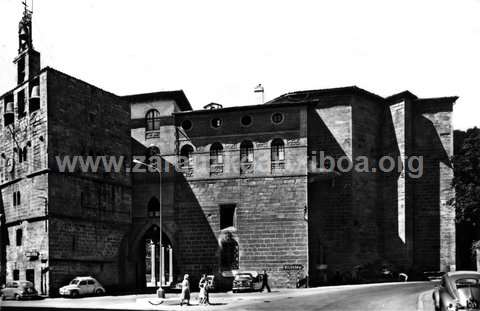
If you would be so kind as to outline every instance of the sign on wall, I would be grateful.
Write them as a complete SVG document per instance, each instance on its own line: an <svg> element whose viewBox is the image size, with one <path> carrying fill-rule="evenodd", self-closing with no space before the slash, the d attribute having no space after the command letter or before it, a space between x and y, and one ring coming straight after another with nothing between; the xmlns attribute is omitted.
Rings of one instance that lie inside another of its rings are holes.
<svg viewBox="0 0 480 311"><path fill-rule="evenodd" d="M286 264L284 265L283 266L283 270L290 271L295 271L302 270L304 269L303 265L299 264Z"/></svg>

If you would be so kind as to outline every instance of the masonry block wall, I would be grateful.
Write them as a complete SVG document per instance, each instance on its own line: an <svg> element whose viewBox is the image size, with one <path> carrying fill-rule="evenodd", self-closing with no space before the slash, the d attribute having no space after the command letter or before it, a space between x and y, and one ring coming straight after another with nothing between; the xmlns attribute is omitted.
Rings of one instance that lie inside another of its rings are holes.
<svg viewBox="0 0 480 311"><path fill-rule="evenodd" d="M366 96L354 96L352 100L352 163L354 168L352 171L352 193L353 197L352 218L348 221L352 231L351 247L350 250L355 259L358 264L362 264L375 262L381 255L379 252L379 240L381 237L379 230L379 225L378 210L380 203L380 194L378 190L378 180L379 175L375 170L379 169L376 164L380 150L380 134L384 113L384 105L377 98L373 98Z"/></svg>
<svg viewBox="0 0 480 311"><path fill-rule="evenodd" d="M381 138L382 147L381 158L385 159L382 163L383 170L380 172L382 196L383 202L381 206L383 219L382 230L384 237L382 253L388 261L394 264L403 270L411 267L413 263L412 253L414 248L413 219L413 202L412 181L409 174L407 164L410 157L414 156L412 146L413 124L412 99L408 97L401 97L392 102L386 104Z"/></svg>
<svg viewBox="0 0 480 311"><path fill-rule="evenodd" d="M16 88L0 97L0 115L2 116L0 124L0 180L1 196L0 209L2 226L0 252L0 260L1 283L16 278L32 280L37 290L42 293L41 282L43 277L41 260L48 259L48 240L46 218L46 203L48 195L47 177L45 169L47 168L45 155L47 134L47 106L46 73L42 73L33 79L28 80L20 84ZM32 105L31 91L34 86L39 86L40 94L38 105ZM9 103L13 103L13 114L10 123L5 116ZM37 74L32 67L30 74Z"/></svg>
<svg viewBox="0 0 480 311"><path fill-rule="evenodd" d="M341 271L351 264L353 260L349 241L353 238L350 226L344 224L350 224L352 217L352 204L351 171L340 175L323 173L320 179L310 183L308 188L310 268L310 275L312 282L319 282L322 278L321 271L322 265L327 265L329 278L337 271ZM308 146L311 157L316 157L316 161L320 161L320 152L336 160L342 157L351 162L352 150L351 135L352 131L351 122L352 115L351 98L347 96L332 96L334 97L323 98L321 103L309 109L308 120ZM319 162L315 169L324 169L323 164ZM331 165L327 161L324 165Z"/></svg>
<svg viewBox="0 0 480 311"><path fill-rule="evenodd" d="M49 204L50 292L54 294L59 287L77 275L91 275L98 278L105 286L121 287L123 283L121 272L122 243L131 226L131 180L123 164L129 165L131 151L130 140L130 114L129 107L121 98L54 70L48 70L49 112L49 160L51 171L49 175ZM106 156L119 162L119 171L110 171L104 167L95 168L85 171L79 165L72 171L63 171L58 164L57 159L64 159L68 157Z"/></svg>
<svg viewBox="0 0 480 311"><path fill-rule="evenodd" d="M414 135L415 152L423 157L423 170L424 174L421 179L416 179L414 187L415 197L415 264L422 269L440 269L445 272L454 269L455 259L455 213L453 208L447 204L448 200L454 196L454 191L451 187L451 181L453 177L453 172L450 160L453 153L453 135L451 122L453 103L457 98L423 99L417 100L415 104L415 116Z"/></svg>
<svg viewBox="0 0 480 311"><path fill-rule="evenodd" d="M207 114L181 113L176 115L178 125L187 119L192 121L193 126L179 142L179 150L187 143L195 147L193 156L195 165L193 174L177 184L176 194L177 222L179 230L177 239L180 243L179 265L181 271L192 274L197 277L203 271L231 275L231 271L222 271L221 262L221 242L228 231L238 244L239 251L238 258L240 270L268 271L273 285L283 287L294 287L297 279L305 277L308 266L308 248L306 212L307 199L307 156L306 137L300 134L306 132L306 122L302 122L304 113L297 107L277 107L273 106L263 110L245 112L253 118L253 126L242 127L240 120L242 114L225 111ZM222 143L224 150L224 168L222 175L210 176L209 166L210 148L215 142ZM254 166L253 171L247 175L240 175L240 145L245 139L253 142ZM283 139L285 146L285 168L281 171L272 171L270 155L271 151L270 145L274 138ZM234 226L229 228L221 228L221 210L224 205L235 205ZM276 112L284 113L284 121L278 125L271 124L271 115ZM223 120L223 126L217 129L210 127L211 118L219 118ZM298 271L290 271L284 267L291 264L301 265L302 269Z"/></svg>
<svg viewBox="0 0 480 311"><path fill-rule="evenodd" d="M162 155L161 166L163 170L162 177L162 185L160 189L160 177L157 171L146 172L146 166L137 166L136 168L143 171L131 173L133 186L132 208L133 224L128 240L128 252L127 263L131 268L129 272L129 278L131 283L138 288L144 288L148 280L144 279L147 274L144 255L146 233L151 229L159 226L159 218L157 214L149 215L148 210L148 204L151 199L159 200L161 190L162 216L162 227L164 234L172 242L174 269L173 273L175 277L174 282L181 281L183 276L179 270L180 265L175 264L181 260L180 253L181 246L178 241L179 226L176 221L177 217L175 205L176 182L174 165L177 159L176 128L174 122L173 113L180 111L181 104L172 98L165 98L165 94L153 94L128 96L124 98L130 103L131 117L132 156L144 162L148 162L148 148L155 147L159 149ZM152 110L156 110L159 114L158 122L160 128L153 130L147 131L145 115Z"/></svg>
<svg viewBox="0 0 480 311"><path fill-rule="evenodd" d="M305 238L307 230L304 211L306 200L306 177L273 177L271 178L259 178L228 180L219 180L214 183L192 181L184 184L181 191L186 192L184 188L189 188L195 197L195 201L185 202L179 201L179 216L177 220L180 228L179 239L182 245L180 254L181 270L197 275L203 271L212 271L217 273L220 265L219 243L223 233L220 227L220 204L235 204L235 228L233 234L239 245L239 269L249 271L260 271L266 268L271 276L273 286L286 287L294 287L298 278L304 277L301 272L284 270L283 265L288 264L298 264L308 267L307 256L308 246Z"/></svg>

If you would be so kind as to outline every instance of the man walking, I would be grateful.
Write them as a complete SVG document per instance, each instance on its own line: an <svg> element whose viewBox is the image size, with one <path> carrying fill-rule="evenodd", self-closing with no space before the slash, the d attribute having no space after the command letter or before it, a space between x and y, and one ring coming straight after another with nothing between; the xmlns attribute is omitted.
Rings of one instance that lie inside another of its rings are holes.
<svg viewBox="0 0 480 311"><path fill-rule="evenodd" d="M263 270L262 277L263 275L262 280L262 284L261 291L262 293L265 287L266 287L269 293L270 291L271 293L271 290L268 283L268 275L266 271L267 270Z"/></svg>

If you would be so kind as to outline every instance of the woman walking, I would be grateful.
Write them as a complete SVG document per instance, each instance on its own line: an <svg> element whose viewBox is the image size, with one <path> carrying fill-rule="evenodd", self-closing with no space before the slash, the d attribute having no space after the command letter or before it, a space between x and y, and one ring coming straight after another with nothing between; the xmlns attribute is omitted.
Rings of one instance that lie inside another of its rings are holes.
<svg viewBox="0 0 480 311"><path fill-rule="evenodd" d="M199 290L200 288L199 297L199 304L207 304L208 300L207 288L208 286L208 281L205 274L202 274L201 278L199 282Z"/></svg>
<svg viewBox="0 0 480 311"><path fill-rule="evenodd" d="M181 307L186 299L186 304L189 305L190 299L190 289L189 276L190 275L186 274L184 275L184 279L182 283L182 289L180 299L180 305Z"/></svg>

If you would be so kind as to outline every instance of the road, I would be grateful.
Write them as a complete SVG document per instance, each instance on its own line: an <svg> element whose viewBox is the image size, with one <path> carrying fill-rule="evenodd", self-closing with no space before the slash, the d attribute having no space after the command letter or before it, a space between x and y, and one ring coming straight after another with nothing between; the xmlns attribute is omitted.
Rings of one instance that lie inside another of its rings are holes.
<svg viewBox="0 0 480 311"><path fill-rule="evenodd" d="M156 300L150 296L146 295L112 296L83 298L74 300L61 298L36 301L7 301L0 304L0 309L8 311L27 310L68 310L74 308L78 311L107 309L112 310L185 310L189 309L200 310L235 310L239 311L260 310L315 310L342 311L346 310L391 311L433 311L433 306L431 302L431 294L434 284L427 282L421 283L406 283L384 284L356 285L302 289L278 290L271 293L249 293L243 294L221 293L215 293L210 296L214 305L206 307L197 306L196 294L193 294L192 307L179 307L176 295L171 295L161 304L155 306Z"/></svg>
<svg viewBox="0 0 480 311"><path fill-rule="evenodd" d="M392 285L377 285L369 287L360 287L348 288L337 291L329 292L313 292L309 295L302 295L302 297L296 297L293 295L287 295L286 297L258 302L230 309L231 310L315 310L342 311L353 310L357 311L361 310L376 311L405 311L410 310L429 311L433 311L433 305L430 300L430 294L433 287L433 283L417 283L413 284L403 283Z"/></svg>

